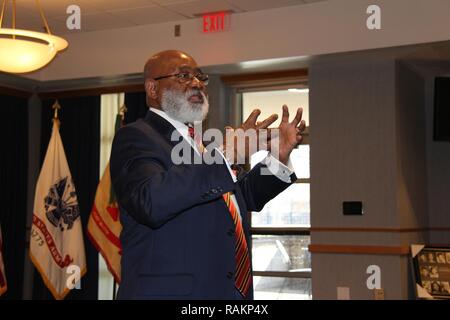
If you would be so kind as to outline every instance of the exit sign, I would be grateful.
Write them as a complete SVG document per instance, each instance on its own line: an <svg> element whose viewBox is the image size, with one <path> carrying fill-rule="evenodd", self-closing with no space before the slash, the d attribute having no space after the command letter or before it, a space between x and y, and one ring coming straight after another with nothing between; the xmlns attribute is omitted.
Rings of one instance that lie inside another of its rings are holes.
<svg viewBox="0 0 450 320"><path fill-rule="evenodd" d="M230 21L230 13L228 12L218 12L216 13L205 14L201 17L203 17L203 33L208 33L221 32L229 29Z"/></svg>

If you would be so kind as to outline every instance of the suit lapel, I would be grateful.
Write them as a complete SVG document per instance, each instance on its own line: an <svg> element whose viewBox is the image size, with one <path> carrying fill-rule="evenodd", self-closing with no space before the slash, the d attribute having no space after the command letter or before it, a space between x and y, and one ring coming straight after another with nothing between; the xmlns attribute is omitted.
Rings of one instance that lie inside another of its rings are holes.
<svg viewBox="0 0 450 320"><path fill-rule="evenodd" d="M172 135L173 133L176 129L172 125L172 124L162 117L155 113L150 111L148 111L144 120L147 124L153 128L162 135L174 146L180 142L178 141L172 141Z"/></svg>
<svg viewBox="0 0 450 320"><path fill-rule="evenodd" d="M194 163L194 159L199 157L199 156L190 143L184 139L182 135L176 129L171 123L156 113L149 110L146 115L144 121L158 132L174 147L180 143L184 144L182 150L189 150L191 154L189 159L191 159L190 163ZM179 133L175 136L178 140L172 138L175 130ZM184 153L180 156L186 159ZM195 163L198 163L199 159L195 159Z"/></svg>

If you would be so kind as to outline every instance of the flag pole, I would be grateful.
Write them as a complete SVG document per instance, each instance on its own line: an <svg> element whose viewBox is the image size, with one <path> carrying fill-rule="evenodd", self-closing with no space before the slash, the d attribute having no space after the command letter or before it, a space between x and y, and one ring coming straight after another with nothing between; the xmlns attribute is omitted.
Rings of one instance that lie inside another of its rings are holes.
<svg viewBox="0 0 450 320"><path fill-rule="evenodd" d="M59 125L58 110L62 109L61 108L60 103L59 105L58 99L56 99L52 107L52 108L54 111L53 121L56 122L57 125Z"/></svg>
<svg viewBox="0 0 450 320"><path fill-rule="evenodd" d="M124 104L120 107L119 112L120 117L121 115L121 125L124 125L125 117L125 113L127 112L127 108L125 104Z"/></svg>
<svg viewBox="0 0 450 320"><path fill-rule="evenodd" d="M116 289L117 283L115 279L113 281L113 300L116 300Z"/></svg>

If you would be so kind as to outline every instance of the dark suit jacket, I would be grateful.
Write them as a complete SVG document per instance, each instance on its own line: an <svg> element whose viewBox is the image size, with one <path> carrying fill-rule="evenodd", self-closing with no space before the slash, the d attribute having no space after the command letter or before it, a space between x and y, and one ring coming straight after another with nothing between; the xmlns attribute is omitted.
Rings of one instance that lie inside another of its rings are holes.
<svg viewBox="0 0 450 320"><path fill-rule="evenodd" d="M235 241L233 221L221 194L231 191L235 193L243 220L243 224L247 238L250 244L247 211L260 211L267 202L290 185L273 176L260 174L261 163L248 172L241 176L238 182L234 183L225 164L188 164L174 165L171 159L171 151L178 142L171 141L171 135L175 128L161 116L149 111L145 119L139 120L118 130L114 139L111 157L111 175L114 189L118 200L123 228L120 238L122 245L122 279L118 294L118 299L234 299ZM251 290L248 299L253 299L253 290Z"/></svg>

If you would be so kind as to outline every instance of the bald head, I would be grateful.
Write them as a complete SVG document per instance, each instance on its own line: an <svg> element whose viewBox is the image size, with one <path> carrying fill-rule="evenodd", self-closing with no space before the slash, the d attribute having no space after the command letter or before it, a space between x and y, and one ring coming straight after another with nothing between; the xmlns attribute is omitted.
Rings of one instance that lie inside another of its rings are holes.
<svg viewBox="0 0 450 320"><path fill-rule="evenodd" d="M185 53L177 50L166 50L153 55L148 60L145 65L144 70L144 80L153 79L165 75L172 74L176 71L177 67L184 66L189 66L193 68L197 68L197 65L195 61L192 57Z"/></svg>

